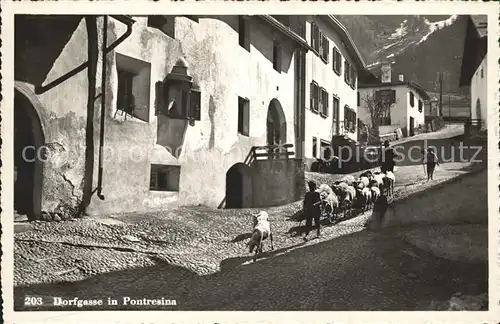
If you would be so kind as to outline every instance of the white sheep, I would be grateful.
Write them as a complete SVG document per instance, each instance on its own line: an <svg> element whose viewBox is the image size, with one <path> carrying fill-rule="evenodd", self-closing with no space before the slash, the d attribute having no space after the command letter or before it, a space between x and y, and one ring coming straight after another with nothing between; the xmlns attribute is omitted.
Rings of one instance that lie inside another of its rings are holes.
<svg viewBox="0 0 500 324"><path fill-rule="evenodd" d="M357 182L358 184L358 188L361 189L362 189L369 186L369 182L370 182L369 178L365 176L363 176L359 178Z"/></svg>
<svg viewBox="0 0 500 324"><path fill-rule="evenodd" d="M344 196L343 194L342 204L344 207L344 217L347 211L348 212L350 216L352 204L354 201L356 197L356 189L352 186L348 186L343 190Z"/></svg>
<svg viewBox="0 0 500 324"><path fill-rule="evenodd" d="M366 187L364 187L361 192L361 194L363 198L363 204L364 210L367 210L371 202L372 198L372 194L370 188Z"/></svg>
<svg viewBox="0 0 500 324"><path fill-rule="evenodd" d="M328 194L333 193L333 191L331 187L329 185L325 184L321 184L316 191L320 193L325 192Z"/></svg>
<svg viewBox="0 0 500 324"><path fill-rule="evenodd" d="M387 189L387 192L391 194L391 196L394 192L394 185L396 180L395 175L393 172L389 171L387 171L385 175L384 179L387 179L384 181L384 185Z"/></svg>
<svg viewBox="0 0 500 324"><path fill-rule="evenodd" d="M324 191L320 193L320 195L323 203L323 207L328 216L328 219L331 223L332 216L334 216L337 209L338 209L339 205L339 200L336 194L332 191L331 193L326 193L328 192Z"/></svg>
<svg viewBox="0 0 500 324"><path fill-rule="evenodd" d="M381 194L380 188L376 186L373 186L369 189L371 189L372 195L372 203L375 203L377 201Z"/></svg>
<svg viewBox="0 0 500 324"><path fill-rule="evenodd" d="M347 183L349 185L353 184L355 181L355 180L354 176L350 175L347 175L343 177L341 181Z"/></svg>
<svg viewBox="0 0 500 324"><path fill-rule="evenodd" d="M273 237L270 225L268 212L262 211L253 217L253 232L250 240L247 245L251 254L256 247L254 258L254 263L256 260L258 255L262 253L263 245L263 241L269 237L271 245L271 249L274 250L273 241Z"/></svg>

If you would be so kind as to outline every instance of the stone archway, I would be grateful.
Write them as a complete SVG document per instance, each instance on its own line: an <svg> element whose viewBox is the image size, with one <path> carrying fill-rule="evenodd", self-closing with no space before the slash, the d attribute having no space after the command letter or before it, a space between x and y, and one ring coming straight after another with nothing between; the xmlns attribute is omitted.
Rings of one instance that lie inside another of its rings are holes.
<svg viewBox="0 0 500 324"><path fill-rule="evenodd" d="M45 138L41 120L33 102L23 91L16 86L14 102L14 160L15 172L14 195L14 208L19 215L27 215L29 220L40 219L41 215L42 188L43 180L43 163Z"/></svg>
<svg viewBox="0 0 500 324"><path fill-rule="evenodd" d="M267 119L267 145L271 145L286 144L287 127L285 115L283 111L282 107L280 103L277 99L272 99L270 103L268 108Z"/></svg>
<svg viewBox="0 0 500 324"><path fill-rule="evenodd" d="M225 208L245 208L252 207L252 185L251 170L249 166L243 163L236 163L227 171L226 176L226 201Z"/></svg>

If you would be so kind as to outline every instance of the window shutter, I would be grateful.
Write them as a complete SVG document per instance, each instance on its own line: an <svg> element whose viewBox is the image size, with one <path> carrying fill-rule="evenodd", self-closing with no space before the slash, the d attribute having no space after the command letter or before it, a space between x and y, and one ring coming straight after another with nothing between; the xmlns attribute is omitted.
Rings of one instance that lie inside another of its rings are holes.
<svg viewBox="0 0 500 324"><path fill-rule="evenodd" d="M324 35L323 46L323 52L324 58L328 63L329 57L329 40Z"/></svg>
<svg viewBox="0 0 500 324"><path fill-rule="evenodd" d="M313 110L314 110L314 98L315 92L314 83L311 82L310 87L310 109Z"/></svg>
<svg viewBox="0 0 500 324"><path fill-rule="evenodd" d="M197 89L191 89L190 98L190 113L189 115L190 119L199 121L200 119L201 121L201 92Z"/></svg>
<svg viewBox="0 0 500 324"><path fill-rule="evenodd" d="M329 93L325 91L325 100L324 104L325 114L327 117L329 114Z"/></svg>
<svg viewBox="0 0 500 324"><path fill-rule="evenodd" d="M318 50L320 57L323 57L323 33L320 31L318 31L318 34L319 38L318 36L319 43Z"/></svg>
<svg viewBox="0 0 500 324"><path fill-rule="evenodd" d="M342 57L339 51L337 52L338 58L338 69L339 67L338 71L340 75L342 72Z"/></svg>
<svg viewBox="0 0 500 324"><path fill-rule="evenodd" d="M165 89L163 81L159 81L155 83L155 115L157 115L161 114L165 112L165 97L164 99Z"/></svg>
<svg viewBox="0 0 500 324"><path fill-rule="evenodd" d="M323 113L323 90L321 87L319 90L318 103L319 101L318 107L318 111L321 113Z"/></svg>

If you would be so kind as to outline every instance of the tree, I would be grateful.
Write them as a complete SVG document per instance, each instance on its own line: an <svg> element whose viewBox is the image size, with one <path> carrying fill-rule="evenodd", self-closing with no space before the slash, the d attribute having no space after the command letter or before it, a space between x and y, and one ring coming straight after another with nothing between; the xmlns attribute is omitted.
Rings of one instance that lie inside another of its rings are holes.
<svg viewBox="0 0 500 324"><path fill-rule="evenodd" d="M380 144L379 133L379 126L389 123L390 125L390 108L395 101L395 90L379 90L377 91L373 90L370 92L365 94L361 99L365 106L370 116L371 124L371 128L369 132L369 137L368 141L372 144Z"/></svg>

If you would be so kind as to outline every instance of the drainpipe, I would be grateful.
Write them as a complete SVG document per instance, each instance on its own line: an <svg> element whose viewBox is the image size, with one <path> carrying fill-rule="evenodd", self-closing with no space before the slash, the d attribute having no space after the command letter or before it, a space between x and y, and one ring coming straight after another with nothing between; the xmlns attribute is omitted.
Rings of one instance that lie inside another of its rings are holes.
<svg viewBox="0 0 500 324"><path fill-rule="evenodd" d="M106 60L107 54L110 52L132 34L132 26L135 21L128 16L118 15L112 15L113 18L119 21L127 26L127 31L108 47L107 46L108 18L107 14L103 18L103 35L102 58L101 90L100 98L101 100L100 132L99 164L98 177L98 183L97 187L93 192L97 191L97 196L102 200L106 199L102 193L103 165L104 130L105 125L106 83L106 66L107 68Z"/></svg>

